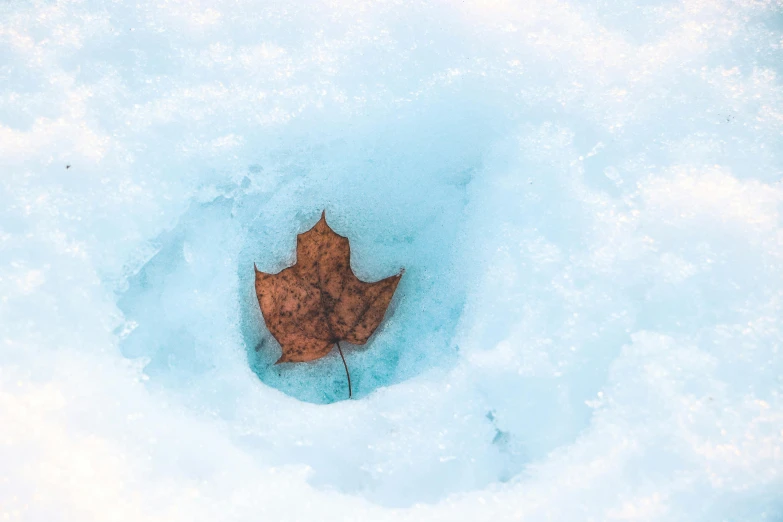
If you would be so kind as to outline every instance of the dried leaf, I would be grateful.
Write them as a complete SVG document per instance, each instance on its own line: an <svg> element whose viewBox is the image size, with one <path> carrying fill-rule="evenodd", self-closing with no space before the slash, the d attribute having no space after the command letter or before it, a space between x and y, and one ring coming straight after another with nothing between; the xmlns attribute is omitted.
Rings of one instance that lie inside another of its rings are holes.
<svg viewBox="0 0 783 522"><path fill-rule="evenodd" d="M382 321L403 272L374 283L363 282L356 277L350 266L350 249L348 239L337 234L327 225L324 212L315 227L297 236L297 262L275 275L255 270L255 288L262 313L268 329L282 347L282 355L276 363L312 361L326 356L336 343L340 350L339 341L346 341L355 345L364 345Z"/></svg>

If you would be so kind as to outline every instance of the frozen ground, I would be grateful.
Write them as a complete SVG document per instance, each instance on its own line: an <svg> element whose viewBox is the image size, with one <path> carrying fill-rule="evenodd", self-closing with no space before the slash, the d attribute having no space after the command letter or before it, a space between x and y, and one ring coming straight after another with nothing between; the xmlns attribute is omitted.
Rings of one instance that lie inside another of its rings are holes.
<svg viewBox="0 0 783 522"><path fill-rule="evenodd" d="M146 2L10 0L0 6L0 521L414 521L783 521L783 335L783 5L777 0L651 2L522 0L431 2L180 0ZM367 350L348 353L357 399L347 401L342 363L335 355L311 365L270 368L276 348L265 339L252 289L252 264L271 272L292 263L295 234L311 227L324 207L332 227L351 238L355 271L370 280L407 269L386 322Z"/></svg>

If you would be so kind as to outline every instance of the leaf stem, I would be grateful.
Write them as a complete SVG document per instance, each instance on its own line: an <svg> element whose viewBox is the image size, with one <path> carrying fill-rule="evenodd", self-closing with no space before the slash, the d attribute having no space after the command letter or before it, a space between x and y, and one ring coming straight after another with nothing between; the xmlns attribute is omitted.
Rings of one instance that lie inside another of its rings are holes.
<svg viewBox="0 0 783 522"><path fill-rule="evenodd" d="M343 363L345 368L346 373L348 382L349 398L349 400L352 396L352 391L350 375L347 366L343 353L340 346L339 341L337 341L336 344Z"/></svg>

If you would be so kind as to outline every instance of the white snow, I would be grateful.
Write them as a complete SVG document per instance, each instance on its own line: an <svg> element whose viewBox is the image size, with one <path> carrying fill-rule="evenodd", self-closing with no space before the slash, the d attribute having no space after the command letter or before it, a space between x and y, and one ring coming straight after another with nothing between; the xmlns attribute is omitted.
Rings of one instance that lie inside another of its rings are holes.
<svg viewBox="0 0 783 522"><path fill-rule="evenodd" d="M0 520L47 521L463 520L468 521L783 521L783 82L783 5L777 0L685 0L678 2L464 0L460 2L180 0L134 2L61 0L4 2L0 12ZM342 362L335 353L313 364L272 366L278 348L267 337L252 289L253 265L274 272L294 262L295 235L311 227L325 208L331 227L351 239L353 268L366 281L407 270L386 320L366 350L347 350L356 397L348 398Z"/></svg>

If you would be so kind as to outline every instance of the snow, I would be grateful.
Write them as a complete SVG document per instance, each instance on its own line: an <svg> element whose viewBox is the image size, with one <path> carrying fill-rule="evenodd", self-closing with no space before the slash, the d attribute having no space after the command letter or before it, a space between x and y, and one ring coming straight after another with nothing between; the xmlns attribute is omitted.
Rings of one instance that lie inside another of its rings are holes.
<svg viewBox="0 0 783 522"><path fill-rule="evenodd" d="M0 519L25 521L508 520L783 521L783 187L783 6L774 0L685 0L678 2L465 0L461 2L177 0L132 3L65 0L0 4ZM386 320L366 349L346 351L355 393L351 401L338 354L312 364L271 366L278 354L263 325L252 288L253 264L272 272L294 263L295 235L311 227L325 208L330 226L351 240L353 270L368 281L406 270Z"/></svg>

